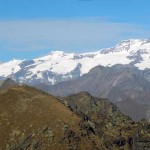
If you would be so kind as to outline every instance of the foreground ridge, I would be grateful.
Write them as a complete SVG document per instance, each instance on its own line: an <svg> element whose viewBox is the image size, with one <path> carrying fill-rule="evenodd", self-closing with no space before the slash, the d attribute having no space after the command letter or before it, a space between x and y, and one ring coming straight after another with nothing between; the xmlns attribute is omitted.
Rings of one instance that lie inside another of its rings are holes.
<svg viewBox="0 0 150 150"><path fill-rule="evenodd" d="M122 114L116 106L105 99L99 99L92 96L88 92L83 92L67 97L62 100L60 100L54 97L36 89L28 86L20 86L15 86L8 88L4 90L0 91L0 144L1 142L0 149L6 149L10 150L19 149L25 150L28 149L41 150L41 149L45 150L49 149L54 150L62 149L60 150L82 150L86 149L91 150L91 149L100 150L109 150L107 149L117 150L121 148L128 150L134 148L138 148L138 150L143 150L143 146L149 148L150 144L149 141L150 137L149 124L144 120L138 123L133 122L130 118Z"/></svg>

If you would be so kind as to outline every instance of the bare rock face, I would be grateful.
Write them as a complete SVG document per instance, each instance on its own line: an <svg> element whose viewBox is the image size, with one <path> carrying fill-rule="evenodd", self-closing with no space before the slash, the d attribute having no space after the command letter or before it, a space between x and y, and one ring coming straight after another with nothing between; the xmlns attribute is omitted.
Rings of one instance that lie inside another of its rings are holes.
<svg viewBox="0 0 150 150"><path fill-rule="evenodd" d="M91 96L88 92L82 92L80 93L68 96L63 99L63 103L70 109L72 110L81 117L84 122L80 124L81 128L82 128L86 129L87 133L93 133L93 134L98 136L104 140L105 144L105 146L109 149L121 149L119 148L130 150L134 149L139 150L145 149L149 150L150 148L150 124L145 120L140 120L142 121L136 123L134 122L128 117L121 113L119 109L113 104L106 99L102 99Z"/></svg>

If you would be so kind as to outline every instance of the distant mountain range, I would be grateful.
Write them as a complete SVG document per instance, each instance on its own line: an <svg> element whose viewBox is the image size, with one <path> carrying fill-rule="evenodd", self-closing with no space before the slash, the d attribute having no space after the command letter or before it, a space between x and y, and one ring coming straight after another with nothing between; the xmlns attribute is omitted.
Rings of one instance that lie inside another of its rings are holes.
<svg viewBox="0 0 150 150"><path fill-rule="evenodd" d="M81 54L71 53L66 53L62 51L54 51L49 54L49 55L31 60L12 60L12 61L0 64L0 78L2 79L7 77L11 77L17 81L25 83L32 85L38 84L39 82L48 84L49 85L53 85L63 81L74 79L83 75L84 74L88 73L91 69L99 65L104 66L108 66L110 67L117 64L127 65L134 66L141 70L145 69L150 68L150 40L131 39L129 40L122 41L114 47L110 48L102 49L96 52L85 53Z"/></svg>

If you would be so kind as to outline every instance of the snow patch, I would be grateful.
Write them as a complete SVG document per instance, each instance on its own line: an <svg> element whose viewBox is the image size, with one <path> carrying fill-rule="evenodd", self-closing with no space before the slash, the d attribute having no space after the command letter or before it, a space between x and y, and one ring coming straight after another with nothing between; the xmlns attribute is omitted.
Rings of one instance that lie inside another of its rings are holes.
<svg viewBox="0 0 150 150"><path fill-rule="evenodd" d="M1 64L0 67L0 76L5 77L10 76L8 75L13 74L17 72L21 69L19 65L20 63L21 65L22 60L17 60L15 59L6 63Z"/></svg>

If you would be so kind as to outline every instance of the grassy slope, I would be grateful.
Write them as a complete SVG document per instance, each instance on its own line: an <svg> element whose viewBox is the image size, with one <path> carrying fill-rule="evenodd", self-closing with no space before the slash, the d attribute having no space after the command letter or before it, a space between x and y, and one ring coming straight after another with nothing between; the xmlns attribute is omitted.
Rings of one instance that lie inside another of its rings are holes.
<svg viewBox="0 0 150 150"><path fill-rule="evenodd" d="M36 144L39 145L39 149L49 150L47 149L56 150L60 149L63 150L68 149L72 146L76 147L77 146L83 149L91 149L93 145L91 138L94 136L96 141L97 138L94 134L87 137L83 137L79 143L77 140L71 140L76 137L80 139L80 128L79 124L81 120L79 117L62 104L54 97L33 88L25 86L16 86L4 91L0 91L0 150L10 149L14 147L19 147L28 145L29 147L28 149L32 149ZM71 134L72 130L76 135ZM87 140L87 144L83 143ZM100 143L100 141L98 141L96 145ZM30 143L28 144L28 137ZM73 136L70 138L69 136Z"/></svg>

